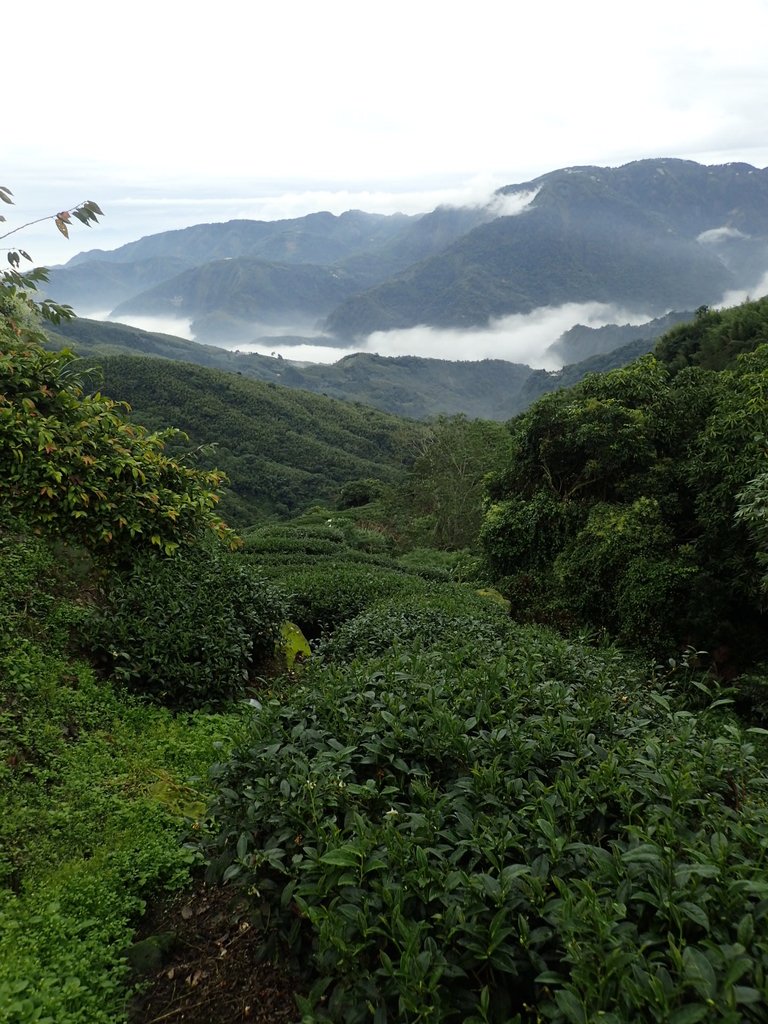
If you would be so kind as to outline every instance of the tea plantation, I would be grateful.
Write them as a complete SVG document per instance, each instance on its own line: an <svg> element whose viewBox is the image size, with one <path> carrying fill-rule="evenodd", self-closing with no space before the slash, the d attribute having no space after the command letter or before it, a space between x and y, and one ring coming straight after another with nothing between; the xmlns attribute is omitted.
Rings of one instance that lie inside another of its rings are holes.
<svg viewBox="0 0 768 1024"><path fill-rule="evenodd" d="M9 305L0 318L0 1023L112 1024L129 1019L131 991L148 983L130 972L131 947L144 914L166 895L207 881L241 895L263 954L295 971L296 1021L533 1024L764 1022L768 1019L768 777L766 770L764 601L768 509L764 434L768 394L765 350L745 351L732 367L669 369L651 360L548 399L510 425L511 446L497 445L487 482L480 472L486 433L462 422L437 423L434 442L405 481L377 489L368 479L288 522L259 522L237 539L215 514L223 479L167 453L166 438L130 423L117 405L89 388L67 354L43 352L34 329ZM467 432L464 506L483 520L481 539L429 548L457 491L439 445L441 431ZM720 321L706 322L708 359ZM696 347L695 331L684 336L686 359Z"/></svg>

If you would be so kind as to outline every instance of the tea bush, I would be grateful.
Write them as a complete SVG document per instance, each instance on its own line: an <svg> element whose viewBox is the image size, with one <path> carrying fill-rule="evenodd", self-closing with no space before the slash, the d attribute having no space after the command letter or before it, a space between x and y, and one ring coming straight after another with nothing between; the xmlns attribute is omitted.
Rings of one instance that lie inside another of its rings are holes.
<svg viewBox="0 0 768 1024"><path fill-rule="evenodd" d="M382 654L394 647L425 650L450 650L456 658L460 650L470 661L487 660L509 636L512 630L510 619L501 608L496 608L470 590L450 585L429 587L418 602L405 604L400 595L375 602L354 618L340 625L330 637L320 645L319 652L331 660L348 660Z"/></svg>
<svg viewBox="0 0 768 1024"><path fill-rule="evenodd" d="M374 601L388 595L399 594L405 599L408 594L414 595L414 601L423 591L426 583L418 577L398 570L354 560L347 562L343 559L334 559L316 565L304 563L298 566L263 566L264 571L271 577L279 580L290 594L290 618L298 624L306 635L316 637L358 614Z"/></svg>
<svg viewBox="0 0 768 1024"><path fill-rule="evenodd" d="M129 572L111 579L104 608L93 616L91 642L108 673L130 689L174 707L185 708L216 705L241 693L262 662L272 657L282 622L287 618L285 600L280 590L261 576L252 564L239 556L220 549L197 548L168 559L149 557L137 560Z"/></svg>
<svg viewBox="0 0 768 1024"><path fill-rule="evenodd" d="M231 880L250 894L254 917L316 971L317 983L302 1005L306 1020L427 1022L551 1022L559 1024L722 1021L731 1024L764 1020L768 963L766 775L747 736L715 706L698 713L684 709L664 683L611 648L596 652L538 629L517 627L502 651L469 665L460 649L420 650L423 634L413 630L414 648L335 666L317 661L306 669L301 685L265 706L251 724L249 740L215 770L217 834L208 843L212 875ZM374 622L361 615L360 630Z"/></svg>

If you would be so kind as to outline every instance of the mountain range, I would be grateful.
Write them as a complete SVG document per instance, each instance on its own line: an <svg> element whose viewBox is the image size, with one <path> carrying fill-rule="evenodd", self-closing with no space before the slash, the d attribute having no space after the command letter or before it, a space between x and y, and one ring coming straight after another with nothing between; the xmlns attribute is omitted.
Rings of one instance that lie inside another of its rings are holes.
<svg viewBox="0 0 768 1024"><path fill-rule="evenodd" d="M566 364L560 371L533 370L529 365L496 359L454 361L414 356L385 357L374 353L352 353L331 364L310 364L272 356L228 350L165 334L145 331L129 325L78 318L47 331L51 346L72 348L77 354L102 366L105 357L130 355L186 363L236 374L243 377L370 406L388 413L419 419L462 413L469 416L503 421L523 411L542 394L576 382L587 373L614 369L653 349L656 339L673 325L691 319L694 314L675 313L641 326L607 326L599 329L578 325L562 335L552 347Z"/></svg>
<svg viewBox="0 0 768 1024"><path fill-rule="evenodd" d="M570 167L502 188L485 207L435 210L422 216L322 213L274 222L244 221L202 225L148 236L111 251L86 251L52 272L47 294L84 312L109 309L115 317L158 314L190 320L196 339L225 344L253 339L290 326L297 335L321 329L335 339L351 344L374 331L428 325L447 327L483 326L494 318L565 304L597 301L659 317L674 309L693 309L716 302L736 287L754 292L768 269L768 172L742 163L711 166L675 159L640 160L618 168Z"/></svg>

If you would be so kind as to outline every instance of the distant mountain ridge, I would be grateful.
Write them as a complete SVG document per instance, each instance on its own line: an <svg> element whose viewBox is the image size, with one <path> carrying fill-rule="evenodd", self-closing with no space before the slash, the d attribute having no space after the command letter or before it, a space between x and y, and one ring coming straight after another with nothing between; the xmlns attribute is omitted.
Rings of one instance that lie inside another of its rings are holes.
<svg viewBox="0 0 768 1024"><path fill-rule="evenodd" d="M52 271L48 295L82 310L112 308L124 314L180 315L195 321L197 337L223 342L253 340L257 324L295 324L296 317L350 342L376 331L427 325L462 328L486 325L490 319L550 306L596 301L661 317L671 309L692 309L716 303L731 289L755 290L768 270L768 172L743 164L704 166L685 159L640 160L617 168L583 166L555 170L530 181L504 186L487 207L455 209L443 207L421 216L317 213L284 221L234 221L154 234L108 253L97 250L79 254L65 267ZM498 201L518 199L520 205L514 214Z"/></svg>
<svg viewBox="0 0 768 1024"><path fill-rule="evenodd" d="M753 287L768 268L768 172L742 165L707 167L683 160L647 160L617 168L567 168L499 191L504 195L534 193L532 201L515 216L500 217L480 225L439 253L359 296L348 299L327 320L328 331L355 338L374 331L428 324L457 327L477 325L488 319L571 302L602 301L661 315L671 308L693 308L716 301L728 290L737 286Z"/></svg>
<svg viewBox="0 0 768 1024"><path fill-rule="evenodd" d="M164 361L191 363L253 379L369 406L390 413L415 419L427 419L442 414L465 414L471 417L505 420L521 412L542 394L575 382L590 372L620 367L653 348L657 322L632 328L634 341L607 354L599 353L556 371L535 370L524 364L495 359L456 361L410 356L386 357L371 353L352 353L331 364L308 364L252 353L241 353L164 334L148 332L123 324L78 318L49 331L52 347L66 346L97 363L113 355L152 356ZM602 338L602 331L594 330L590 333ZM624 328L618 328L620 345Z"/></svg>
<svg viewBox="0 0 768 1024"><path fill-rule="evenodd" d="M579 362L601 354L606 354L641 339L651 341L660 337L676 325L693 319L694 312L671 312L642 325L620 325L612 324L597 328L578 324L566 331L546 349L546 353L557 358L565 365Z"/></svg>

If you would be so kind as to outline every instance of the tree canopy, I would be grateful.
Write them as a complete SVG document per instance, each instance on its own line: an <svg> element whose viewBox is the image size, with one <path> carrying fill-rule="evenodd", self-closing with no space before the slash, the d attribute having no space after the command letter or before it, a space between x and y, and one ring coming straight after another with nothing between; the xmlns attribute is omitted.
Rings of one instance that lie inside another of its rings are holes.
<svg viewBox="0 0 768 1024"><path fill-rule="evenodd" d="M19 269L21 259L32 260L22 249L8 251L9 269L0 273L0 498L7 513L23 520L32 529L48 531L79 542L96 553L115 559L125 558L129 548L151 546L170 553L208 528L224 539L233 536L214 511L224 476L214 470L203 472L163 452L168 439L179 436L177 431L151 432L126 420L126 408L96 392L87 393L90 377L71 352L47 353L39 326L42 319L55 322L73 315L69 308L35 298L35 290L47 274L39 267L23 274ZM51 217L65 237L72 217L88 225L102 212L90 201ZM11 204L10 189L1 188L0 199ZM20 229L16 227L0 237L4 238Z"/></svg>
<svg viewBox="0 0 768 1024"><path fill-rule="evenodd" d="M567 626L583 624L606 629L628 642L658 651L678 650L687 645L730 649L723 657L739 659L762 648L764 623L761 593L764 506L759 481L764 479L768 428L768 345L738 356L732 368L718 372L691 366L676 372L650 355L624 369L588 377L575 387L546 396L510 424L514 452L506 468L492 479L482 535L486 559L513 602L513 615L525 619L543 619Z"/></svg>

